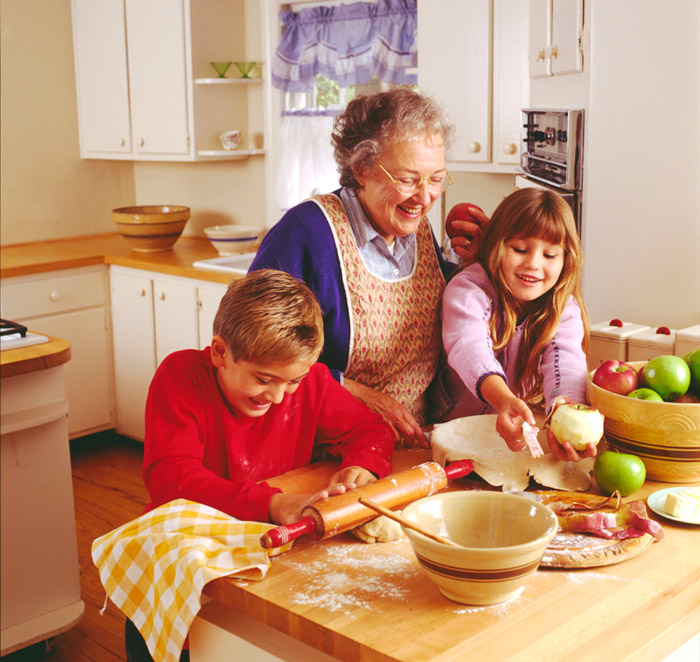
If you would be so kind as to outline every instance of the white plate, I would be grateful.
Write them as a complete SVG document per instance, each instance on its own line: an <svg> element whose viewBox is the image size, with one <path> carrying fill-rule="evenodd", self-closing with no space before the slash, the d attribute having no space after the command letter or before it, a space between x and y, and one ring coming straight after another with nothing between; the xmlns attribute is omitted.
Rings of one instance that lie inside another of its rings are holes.
<svg viewBox="0 0 700 662"><path fill-rule="evenodd" d="M664 510L664 506L667 494L682 491L694 486L688 485L686 486L667 488L659 490L651 494L647 499L647 504L654 512L663 517L672 520L689 524L700 525L700 521L677 517L672 515Z"/></svg>

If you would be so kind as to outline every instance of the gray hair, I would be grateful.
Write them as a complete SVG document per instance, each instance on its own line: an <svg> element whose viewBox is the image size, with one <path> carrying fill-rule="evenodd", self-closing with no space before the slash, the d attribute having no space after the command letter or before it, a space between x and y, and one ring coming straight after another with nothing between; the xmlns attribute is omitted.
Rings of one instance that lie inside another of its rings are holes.
<svg viewBox="0 0 700 662"><path fill-rule="evenodd" d="M342 186L358 189L359 185L353 173L353 168L364 171L371 167L379 155L397 142L407 142L440 133L446 151L450 148L454 139L455 128L445 110L431 98L404 87L397 87L380 93L360 96L350 102L344 111L335 118L332 143Z"/></svg>

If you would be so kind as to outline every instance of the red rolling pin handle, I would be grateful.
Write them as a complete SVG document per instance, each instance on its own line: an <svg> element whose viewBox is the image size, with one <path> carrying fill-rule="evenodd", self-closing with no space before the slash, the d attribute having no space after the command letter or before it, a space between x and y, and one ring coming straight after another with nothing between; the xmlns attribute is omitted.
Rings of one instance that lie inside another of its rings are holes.
<svg viewBox="0 0 700 662"><path fill-rule="evenodd" d="M473 462L470 460L458 460L451 463L444 467L445 474L448 480L451 480L465 476L472 472L474 468Z"/></svg>
<svg viewBox="0 0 700 662"><path fill-rule="evenodd" d="M296 522L286 525L282 525L270 530L261 537L260 541L263 548L268 549L279 547L303 535L315 533L316 527L315 520L310 515Z"/></svg>

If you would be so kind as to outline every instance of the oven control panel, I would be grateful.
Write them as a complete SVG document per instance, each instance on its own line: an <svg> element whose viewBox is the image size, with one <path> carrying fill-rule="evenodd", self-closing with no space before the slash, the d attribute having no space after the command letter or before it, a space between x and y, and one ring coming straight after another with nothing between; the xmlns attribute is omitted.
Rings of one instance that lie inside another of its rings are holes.
<svg viewBox="0 0 700 662"><path fill-rule="evenodd" d="M523 109L522 114L521 155L521 169L528 176L559 188L567 190L581 190L583 154L583 110Z"/></svg>

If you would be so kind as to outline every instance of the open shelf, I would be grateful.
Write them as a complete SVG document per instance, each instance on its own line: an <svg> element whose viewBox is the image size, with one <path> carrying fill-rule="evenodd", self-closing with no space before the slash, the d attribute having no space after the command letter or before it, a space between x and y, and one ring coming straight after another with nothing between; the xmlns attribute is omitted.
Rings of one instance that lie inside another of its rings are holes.
<svg viewBox="0 0 700 662"><path fill-rule="evenodd" d="M263 78L224 78L214 77L212 78L196 78L194 82L198 85L220 85L257 84L262 83Z"/></svg>
<svg viewBox="0 0 700 662"><path fill-rule="evenodd" d="M265 149L249 149L227 150L220 149L218 150L201 150L197 152L197 156L199 159L220 160L237 160L265 154Z"/></svg>

